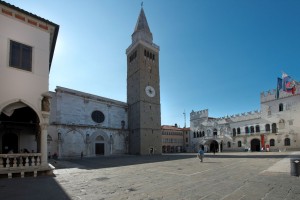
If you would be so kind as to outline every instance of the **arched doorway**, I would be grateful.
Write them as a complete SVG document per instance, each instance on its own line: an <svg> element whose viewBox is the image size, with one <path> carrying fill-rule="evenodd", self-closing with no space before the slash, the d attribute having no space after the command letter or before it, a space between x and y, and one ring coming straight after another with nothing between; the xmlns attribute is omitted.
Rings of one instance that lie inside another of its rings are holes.
<svg viewBox="0 0 300 200"><path fill-rule="evenodd" d="M213 140L210 145L210 152L218 152L218 150L219 146L217 141L215 140Z"/></svg>
<svg viewBox="0 0 300 200"><path fill-rule="evenodd" d="M251 151L260 151L260 140L258 139L252 139L251 142Z"/></svg>
<svg viewBox="0 0 300 200"><path fill-rule="evenodd" d="M104 155L105 153L105 149L104 138L100 135L96 137L95 142L95 154L98 155Z"/></svg>
<svg viewBox="0 0 300 200"><path fill-rule="evenodd" d="M20 153L24 150L31 152L40 152L40 133L39 118L35 111L31 108L25 104L21 102L17 102L11 104L7 106L1 111L0 116L0 142L1 148L2 153L8 153L11 149L15 153Z"/></svg>

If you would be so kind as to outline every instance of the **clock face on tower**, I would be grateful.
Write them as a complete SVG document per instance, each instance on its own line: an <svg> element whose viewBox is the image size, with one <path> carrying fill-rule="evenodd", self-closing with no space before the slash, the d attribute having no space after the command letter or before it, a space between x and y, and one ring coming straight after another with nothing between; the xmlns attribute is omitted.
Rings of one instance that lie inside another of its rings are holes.
<svg viewBox="0 0 300 200"><path fill-rule="evenodd" d="M150 97L154 97L155 95L155 89L151 86L146 86L145 90L146 94Z"/></svg>

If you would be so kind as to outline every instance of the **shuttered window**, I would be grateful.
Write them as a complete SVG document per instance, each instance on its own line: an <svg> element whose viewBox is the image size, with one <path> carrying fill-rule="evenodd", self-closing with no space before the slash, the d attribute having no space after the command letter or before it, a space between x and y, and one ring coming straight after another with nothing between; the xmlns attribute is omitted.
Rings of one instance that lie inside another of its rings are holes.
<svg viewBox="0 0 300 200"><path fill-rule="evenodd" d="M32 69L32 47L14 41L10 41L10 51L9 66L12 67L28 71L31 71Z"/></svg>

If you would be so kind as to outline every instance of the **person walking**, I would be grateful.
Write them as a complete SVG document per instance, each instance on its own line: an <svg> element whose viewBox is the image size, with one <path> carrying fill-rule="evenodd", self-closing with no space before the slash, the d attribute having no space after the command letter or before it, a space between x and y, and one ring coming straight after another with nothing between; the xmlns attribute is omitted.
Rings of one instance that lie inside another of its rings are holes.
<svg viewBox="0 0 300 200"><path fill-rule="evenodd" d="M201 147L198 152L198 156L200 160L200 162L203 162L204 152Z"/></svg>

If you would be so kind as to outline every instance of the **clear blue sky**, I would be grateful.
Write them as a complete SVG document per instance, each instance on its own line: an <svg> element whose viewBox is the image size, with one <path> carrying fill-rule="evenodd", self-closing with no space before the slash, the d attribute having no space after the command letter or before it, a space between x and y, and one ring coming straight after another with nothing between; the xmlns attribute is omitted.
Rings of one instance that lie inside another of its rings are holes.
<svg viewBox="0 0 300 200"><path fill-rule="evenodd" d="M210 117L220 117L260 109L260 92L276 88L277 77L284 71L295 79L300 81L300 0L294 0L149 0L144 0L144 9L155 43L160 46L160 77L162 125L178 123L182 128L184 124L183 112L186 111L187 116L186 120L189 127L189 114L193 110L209 109ZM125 50L131 43L131 38L141 7L141 0L89 0L85 1L73 0L50 0L46 1L26 0L7 0L5 1L60 25L60 29L50 74L50 82L49 89L53 92L56 86L61 86L121 101L126 102L126 57Z"/></svg>

